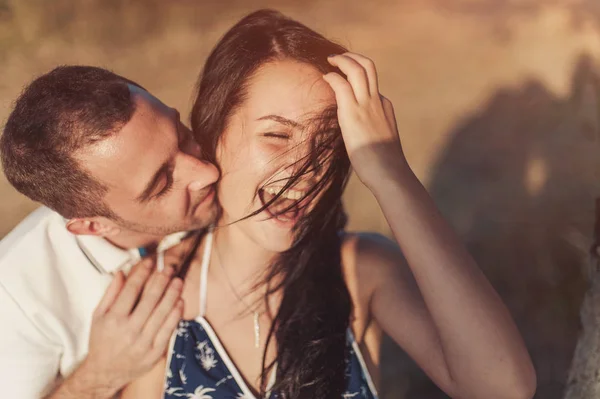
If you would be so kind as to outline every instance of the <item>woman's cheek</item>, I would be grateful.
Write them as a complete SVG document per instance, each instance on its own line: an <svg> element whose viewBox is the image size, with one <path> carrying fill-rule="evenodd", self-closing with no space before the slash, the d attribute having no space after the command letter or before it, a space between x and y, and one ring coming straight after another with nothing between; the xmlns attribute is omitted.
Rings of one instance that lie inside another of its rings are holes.
<svg viewBox="0 0 600 399"><path fill-rule="evenodd" d="M236 173L224 174L219 185L219 200L221 205L225 212L229 214L233 219L238 219L244 216L247 211L252 200L252 196L253 190L250 189L250 182L242 173L238 172Z"/></svg>
<svg viewBox="0 0 600 399"><path fill-rule="evenodd" d="M274 163L278 163L281 159L286 158L286 153L289 149L287 146L277 142L262 141L258 143L252 147L252 156L255 163L263 168Z"/></svg>

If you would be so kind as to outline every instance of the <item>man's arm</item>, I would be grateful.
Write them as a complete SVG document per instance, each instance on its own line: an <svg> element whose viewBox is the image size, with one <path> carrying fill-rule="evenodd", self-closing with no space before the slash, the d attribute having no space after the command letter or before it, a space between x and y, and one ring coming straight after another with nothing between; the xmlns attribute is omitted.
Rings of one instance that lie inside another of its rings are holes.
<svg viewBox="0 0 600 399"><path fill-rule="evenodd" d="M2 396L7 398L36 399L40 397L40 392L44 391L56 379L59 367L61 348L33 324L6 289L0 283L0 385L2 389Z"/></svg>
<svg viewBox="0 0 600 399"><path fill-rule="evenodd" d="M91 330L88 356L79 367L45 399L110 399L130 382L151 369L165 352L171 336L181 317L183 305L180 295L183 283L179 278L173 278L173 270L170 266L161 272L154 271L154 261L147 259L134 267L126 280L121 272L116 275L94 313Z"/></svg>

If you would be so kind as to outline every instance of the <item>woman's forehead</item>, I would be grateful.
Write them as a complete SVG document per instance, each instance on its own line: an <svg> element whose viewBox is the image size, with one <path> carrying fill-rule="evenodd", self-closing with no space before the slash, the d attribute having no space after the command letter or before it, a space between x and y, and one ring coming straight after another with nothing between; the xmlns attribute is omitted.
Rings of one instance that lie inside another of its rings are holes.
<svg viewBox="0 0 600 399"><path fill-rule="evenodd" d="M247 116L258 118L271 114L280 115L290 119L298 120L303 119L310 115L318 114L335 104L334 94L328 84L323 80L321 72L311 65L291 60L282 60L268 63L261 67L250 80L247 88L246 99Z"/></svg>

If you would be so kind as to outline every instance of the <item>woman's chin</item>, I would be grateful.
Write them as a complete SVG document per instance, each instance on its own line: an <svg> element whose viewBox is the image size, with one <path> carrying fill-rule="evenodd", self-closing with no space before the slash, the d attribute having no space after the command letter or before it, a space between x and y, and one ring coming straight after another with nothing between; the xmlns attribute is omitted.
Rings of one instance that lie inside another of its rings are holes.
<svg viewBox="0 0 600 399"><path fill-rule="evenodd" d="M272 218L260 222L259 227L261 231L260 237L261 245L266 249L270 251L280 253L286 251L292 246L294 239L293 228L295 223L289 221Z"/></svg>

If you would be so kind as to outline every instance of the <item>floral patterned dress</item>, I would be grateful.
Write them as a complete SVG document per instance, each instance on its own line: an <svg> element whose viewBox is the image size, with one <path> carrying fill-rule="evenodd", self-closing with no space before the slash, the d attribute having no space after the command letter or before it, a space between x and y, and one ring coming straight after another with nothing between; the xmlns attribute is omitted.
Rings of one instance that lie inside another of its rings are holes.
<svg viewBox="0 0 600 399"><path fill-rule="evenodd" d="M206 244L202 262L200 289L200 316L193 320L181 320L171 340L165 377L164 399L188 398L193 399L256 399L244 381L222 345L218 337L204 316L206 308L206 279L212 244L212 231L206 235ZM377 399L377 393L367 369L357 343L350 330L347 332L346 387L341 399ZM276 393L271 393L269 399L277 399ZM274 382L272 377L269 386Z"/></svg>

